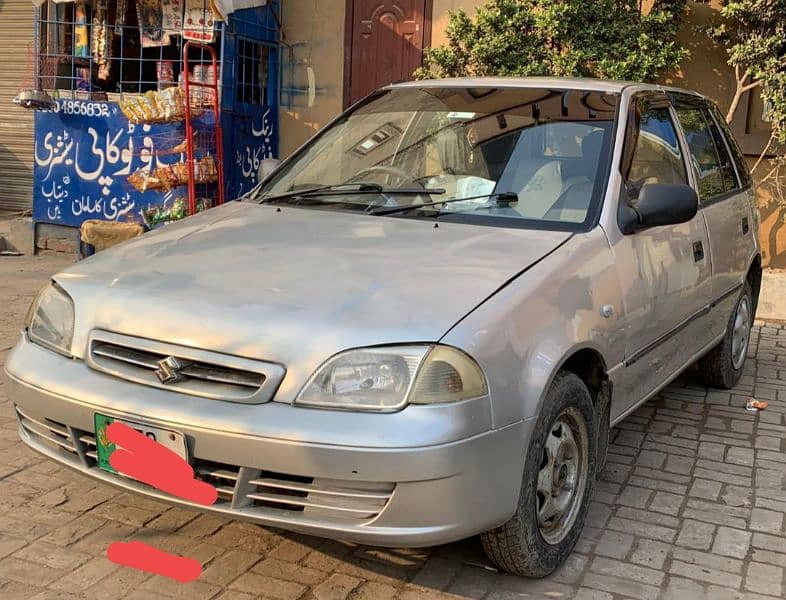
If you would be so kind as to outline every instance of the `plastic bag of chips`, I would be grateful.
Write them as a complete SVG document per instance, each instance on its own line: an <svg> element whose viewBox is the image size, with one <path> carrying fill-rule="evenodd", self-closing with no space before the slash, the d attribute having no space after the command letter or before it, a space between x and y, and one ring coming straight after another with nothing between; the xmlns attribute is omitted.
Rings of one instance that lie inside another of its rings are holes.
<svg viewBox="0 0 786 600"><path fill-rule="evenodd" d="M179 87L170 87L159 91L150 91L140 95L125 95L119 102L120 109L130 122L135 124L176 122L185 119L185 95L183 89Z"/></svg>

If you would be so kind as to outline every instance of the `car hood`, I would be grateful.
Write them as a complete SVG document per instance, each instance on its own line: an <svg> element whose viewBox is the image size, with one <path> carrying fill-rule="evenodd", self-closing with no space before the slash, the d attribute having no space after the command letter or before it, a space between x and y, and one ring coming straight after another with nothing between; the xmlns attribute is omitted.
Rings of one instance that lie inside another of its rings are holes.
<svg viewBox="0 0 786 600"><path fill-rule="evenodd" d="M90 329L95 328L246 357L280 362L290 370L309 371L342 349L388 343L437 341L458 321L501 286L566 240L570 233L480 226L403 218L373 216L311 208L263 206L241 202L232 202L103 252L60 273L55 278L72 297L77 311L73 353L83 357Z"/></svg>

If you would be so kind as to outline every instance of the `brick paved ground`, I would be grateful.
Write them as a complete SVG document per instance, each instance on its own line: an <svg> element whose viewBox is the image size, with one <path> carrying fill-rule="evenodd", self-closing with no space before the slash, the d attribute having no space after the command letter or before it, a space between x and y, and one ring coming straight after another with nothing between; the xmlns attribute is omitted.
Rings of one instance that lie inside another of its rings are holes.
<svg viewBox="0 0 786 600"><path fill-rule="evenodd" d="M19 442L11 409L0 382L0 598L159 598L164 597L240 599L261 596L283 600L412 599L445 596L506 600L514 598L589 599L636 598L784 598L786 480L786 327L763 323L756 327L746 374L734 393L706 390L686 376L616 429L609 464L598 483L586 530L574 554L560 571L546 581L530 581L496 573L487 567L477 540L417 551L373 549L288 534L168 506L96 484L34 454ZM63 264L61 259L0 259L0 363L15 339L20 321L36 288ZM184 585L113 565L103 555L110 542L132 538L200 559L206 567L199 581ZM742 406L750 393L771 404L759 415L746 412Z"/></svg>

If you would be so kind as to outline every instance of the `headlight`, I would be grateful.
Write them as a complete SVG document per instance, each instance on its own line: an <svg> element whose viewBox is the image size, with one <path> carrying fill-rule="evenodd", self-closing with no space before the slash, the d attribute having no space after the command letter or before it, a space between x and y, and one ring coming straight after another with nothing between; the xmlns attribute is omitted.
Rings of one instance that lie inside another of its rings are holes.
<svg viewBox="0 0 786 600"><path fill-rule="evenodd" d="M352 350L334 356L318 369L297 397L295 404L338 409L390 412L402 408L408 403L427 404L459 401L487 394L486 379L477 363L464 353L452 347L439 345L422 346L401 346Z"/></svg>
<svg viewBox="0 0 786 600"><path fill-rule="evenodd" d="M30 307L26 324L28 335L33 342L68 356L72 356L70 352L74 325L74 311L72 299L56 284L52 283L43 289Z"/></svg>

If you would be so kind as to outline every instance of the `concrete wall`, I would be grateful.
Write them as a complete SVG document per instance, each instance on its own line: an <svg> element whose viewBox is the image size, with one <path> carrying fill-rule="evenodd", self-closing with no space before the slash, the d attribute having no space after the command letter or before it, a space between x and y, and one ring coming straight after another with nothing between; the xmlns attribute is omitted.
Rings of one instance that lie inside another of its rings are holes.
<svg viewBox="0 0 786 600"><path fill-rule="evenodd" d="M280 153L283 158L292 152L342 110L343 96L343 77L345 4L343 0L286 0L283 4L283 25L285 41L293 50L282 47L282 104L280 112Z"/></svg>
<svg viewBox="0 0 786 600"><path fill-rule="evenodd" d="M476 7L484 3L477 0L433 0L432 27L432 46L439 46L448 42L444 33L449 21L449 11L453 11L463 9L470 17L474 16Z"/></svg>

